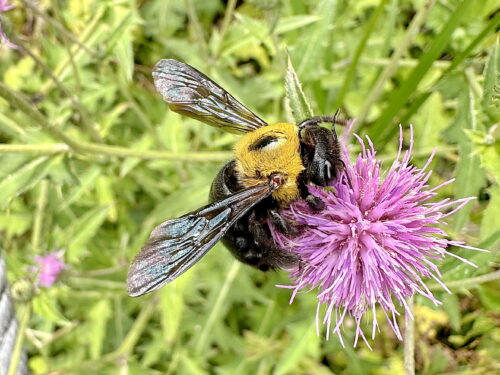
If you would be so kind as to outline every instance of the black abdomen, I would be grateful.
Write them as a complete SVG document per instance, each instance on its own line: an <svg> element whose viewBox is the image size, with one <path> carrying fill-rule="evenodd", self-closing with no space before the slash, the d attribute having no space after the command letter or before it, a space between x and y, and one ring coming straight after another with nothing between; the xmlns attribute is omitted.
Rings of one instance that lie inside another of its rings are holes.
<svg viewBox="0 0 500 375"><path fill-rule="evenodd" d="M267 221L269 217L269 210L278 209L277 205L272 197L269 197L258 203L251 209L228 230L222 239L223 244L229 249L235 258L244 263L252 266L264 271L276 268L286 268L293 267L297 262L296 256L278 247L274 241L269 228ZM217 175L212 184L210 194L210 201L213 202L222 199L239 191L244 188L237 180L235 169L235 161L231 161L224 166Z"/></svg>

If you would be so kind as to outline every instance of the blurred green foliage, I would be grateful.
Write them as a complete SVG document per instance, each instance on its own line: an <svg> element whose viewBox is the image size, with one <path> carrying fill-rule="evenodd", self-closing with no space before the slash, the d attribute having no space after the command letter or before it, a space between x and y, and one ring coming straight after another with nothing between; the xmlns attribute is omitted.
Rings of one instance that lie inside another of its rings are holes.
<svg viewBox="0 0 500 375"><path fill-rule="evenodd" d="M371 136L381 158L390 162L396 155L398 125L415 124L415 164L422 165L434 147L439 149L432 165L434 186L454 176L457 182L441 190L440 197L479 197L450 219L449 236L493 251L488 254L462 250L457 253L477 263L477 270L451 258L442 265L443 278L457 294L448 295L432 284L444 305L439 310L418 299L415 312L417 319L416 372L423 374L492 374L499 371L500 345L500 304L497 251L500 234L500 156L499 123L500 69L498 35L500 16L498 0L328 0L312 1L290 0L209 1L201 0L99 0L35 1L21 0L15 9L0 15L5 30L19 49L0 48L0 100L0 252L6 258L11 284L30 278L34 255L64 248L68 268L55 287L39 290L29 303L33 310L24 338L33 374L113 374L117 373L144 374L402 374L402 346L384 323L371 351L362 345L342 348L337 339L316 335L314 325L316 305L314 292L301 295L289 306L289 292L274 285L288 283L285 272L262 273L236 263L219 244L195 268L154 294L135 299L126 296L125 281L128 264L158 222L181 215L206 203L209 185L223 161L229 158L235 137L171 112L153 88L149 71L160 58L175 58L201 69L268 122L293 121L284 85L289 57L315 114L332 114L341 106L344 116L357 118L356 131ZM347 343L353 336L346 326Z"/></svg>

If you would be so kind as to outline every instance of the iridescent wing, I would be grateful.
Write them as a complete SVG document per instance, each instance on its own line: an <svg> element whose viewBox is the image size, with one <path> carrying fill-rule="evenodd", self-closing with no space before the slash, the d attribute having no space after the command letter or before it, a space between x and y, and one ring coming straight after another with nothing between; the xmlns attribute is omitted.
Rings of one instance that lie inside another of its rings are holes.
<svg viewBox="0 0 500 375"><path fill-rule="evenodd" d="M237 133L246 133L267 125L265 122L244 106L216 83L205 75L189 65L172 59L162 59L156 65L152 73L156 88L173 111L199 120L213 126L222 128L228 132Z"/></svg>
<svg viewBox="0 0 500 375"><path fill-rule="evenodd" d="M277 187L270 184L265 184L246 189L194 211L179 218L164 222L153 230L148 241L131 264L128 275L127 282L129 296L139 296L152 291L173 280L186 271L204 256L236 221L240 218L252 207L273 192Z"/></svg>

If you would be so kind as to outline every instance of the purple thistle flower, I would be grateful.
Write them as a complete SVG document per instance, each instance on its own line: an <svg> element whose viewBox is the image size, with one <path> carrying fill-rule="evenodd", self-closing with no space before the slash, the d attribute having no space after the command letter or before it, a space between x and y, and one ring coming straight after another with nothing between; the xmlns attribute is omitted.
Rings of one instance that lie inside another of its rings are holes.
<svg viewBox="0 0 500 375"><path fill-rule="evenodd" d="M448 292L447 288L440 280L441 275L437 267L431 260L442 260L447 254L474 266L474 264L446 250L450 246L481 250L467 246L462 242L446 239L446 233L437 226L446 223L442 220L457 211L474 197L455 200L445 199L438 202L430 202L438 189L454 181L449 180L434 188L427 185L432 171L426 171L433 158L434 152L422 169L409 164L414 140L411 128L410 147L400 160L403 141L401 129L398 156L384 177L381 171L381 162L375 158L376 154L371 140L367 137L368 148L362 139L355 135L362 148L362 152L353 164L349 163L348 150L344 146L343 151L346 168L338 180L328 189L309 186L309 191L323 201L327 207L320 212L314 212L304 200L296 202L283 214L303 228L295 238L288 238L270 226L274 237L280 246L298 254L304 263L299 268L289 271L295 285L281 286L292 289L291 303L299 291L317 288L318 307L316 315L317 329L319 335L319 317L321 304L327 307L322 323L327 325L327 340L330 333L337 334L342 344L341 328L347 314L352 316L356 326L354 347L360 336L370 346L360 326L362 318L368 311L372 310L372 340L378 328L375 310L377 304L381 307L389 324L398 338L403 340L395 317L399 315L395 301L404 308L406 318L414 319L405 299L416 293L426 297L436 305L440 304L424 282L423 278L433 278ZM446 213L442 211L455 204L454 209Z"/></svg>
<svg viewBox="0 0 500 375"><path fill-rule="evenodd" d="M62 258L64 251L57 251L41 256L35 256L35 260L38 265L36 268L39 271L38 276L38 285L48 288L52 286L57 280L60 274L63 270L65 268L65 264Z"/></svg>
<svg viewBox="0 0 500 375"><path fill-rule="evenodd" d="M2 27L2 21L0 16L0 47L5 44L7 47L15 49L17 48L17 45L16 45L9 40ZM9 3L9 0L0 0L0 13L8 11L16 7L15 6L15 5Z"/></svg>

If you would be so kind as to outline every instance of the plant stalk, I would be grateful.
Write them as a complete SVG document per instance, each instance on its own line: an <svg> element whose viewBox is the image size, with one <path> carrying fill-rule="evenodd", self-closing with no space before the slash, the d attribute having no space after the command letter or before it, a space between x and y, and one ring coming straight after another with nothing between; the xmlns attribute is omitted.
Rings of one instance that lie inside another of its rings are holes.
<svg viewBox="0 0 500 375"><path fill-rule="evenodd" d="M163 151L139 150L118 146L108 145L77 141L66 134L66 132L50 123L42 113L32 105L21 94L14 91L4 84L0 82L0 96L4 98L13 106L17 108L33 119L34 121L53 137L63 142L73 152L82 154L116 156L121 157L135 157L143 159L160 159L180 161L220 161L227 160L231 157L231 153L223 152L186 153L182 154ZM38 151L37 145L0 145L0 153L28 151ZM56 144L51 146L39 146L42 153L56 153L70 151L60 144Z"/></svg>
<svg viewBox="0 0 500 375"><path fill-rule="evenodd" d="M408 313L406 313L405 320L404 345L404 375L415 375L415 361L414 357L415 345L415 323L414 318L410 317ZM409 307L410 311L413 311L414 303L414 296L412 296L407 299L407 303Z"/></svg>
<svg viewBox="0 0 500 375"><path fill-rule="evenodd" d="M445 284L449 288L458 288L476 284L480 284L500 279L500 270L498 270L493 272L479 276L465 279L448 282ZM428 286L430 290L442 289L441 288L440 284L434 283Z"/></svg>

